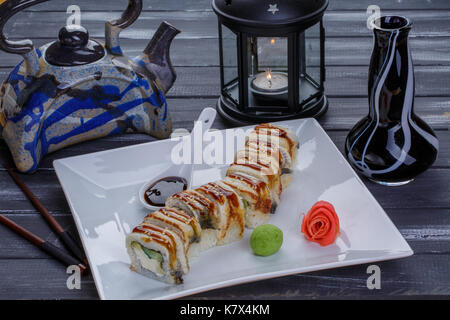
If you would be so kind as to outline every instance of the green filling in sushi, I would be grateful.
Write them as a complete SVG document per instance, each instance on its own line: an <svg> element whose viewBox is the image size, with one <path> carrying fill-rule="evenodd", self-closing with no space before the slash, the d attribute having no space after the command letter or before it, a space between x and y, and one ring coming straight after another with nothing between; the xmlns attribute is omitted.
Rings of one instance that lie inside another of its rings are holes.
<svg viewBox="0 0 450 320"><path fill-rule="evenodd" d="M158 262L162 263L163 259L162 255L158 252L148 248L142 247L142 249L147 256L151 259L157 260Z"/></svg>
<svg viewBox="0 0 450 320"><path fill-rule="evenodd" d="M160 264L162 264L163 260L163 258L161 254L155 250L149 249L143 246L139 243L138 242L134 242L130 245L134 248L137 249L141 249L149 259L155 260Z"/></svg>

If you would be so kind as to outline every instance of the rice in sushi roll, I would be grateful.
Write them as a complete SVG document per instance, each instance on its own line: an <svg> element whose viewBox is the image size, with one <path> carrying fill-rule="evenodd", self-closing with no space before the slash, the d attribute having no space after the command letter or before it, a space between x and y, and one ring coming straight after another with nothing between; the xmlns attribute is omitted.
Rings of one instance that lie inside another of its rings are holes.
<svg viewBox="0 0 450 320"><path fill-rule="evenodd" d="M268 174L267 166L260 163L239 163L238 164L236 160L228 169L226 173L227 176L234 173L237 174L245 174L253 177L259 180L264 182L267 186L269 190L272 204L271 212L274 213L279 203L282 190L282 186L279 172Z"/></svg>
<svg viewBox="0 0 450 320"><path fill-rule="evenodd" d="M246 143L246 147L256 149L262 152L269 152L277 154L279 152L280 156L281 178L283 188L286 189L290 184L292 180L292 173L297 157L299 146L297 136L289 129L278 125L268 124L262 124L255 127L255 129L248 135Z"/></svg>
<svg viewBox="0 0 450 320"><path fill-rule="evenodd" d="M227 170L226 177L222 180L205 184L193 190L185 190L169 197L164 207L147 215L142 223L135 228L126 238L126 247L131 260L131 269L149 277L172 284L179 284L183 282L183 276L189 272L189 258L197 255L202 251L217 245L223 245L240 240L243 236L245 226L254 228L267 222L279 203L282 190L289 185L298 152L298 141L294 133L288 129L277 125L262 124L255 127L247 138L244 149L237 152L234 163Z"/></svg>
<svg viewBox="0 0 450 320"><path fill-rule="evenodd" d="M188 250L191 243L200 242L201 238L201 228L199 223L196 217L190 216L181 210L173 208L164 207L149 214L144 218L144 222L163 228L166 228L177 233L183 241L186 246Z"/></svg>
<svg viewBox="0 0 450 320"><path fill-rule="evenodd" d="M212 247L216 246L219 234L220 216L219 211L215 203L201 193L195 190L185 190L169 197L166 202L166 206L185 212L189 216L194 217L198 220L202 230L201 233L201 241L198 243L193 243L189 251L189 256L193 257L198 255L201 251L204 251Z"/></svg>
<svg viewBox="0 0 450 320"><path fill-rule="evenodd" d="M178 233L165 228L163 228L144 222L134 228L126 238L126 245L129 256L131 260L131 269L139 273L151 278L173 284L179 284L183 282L183 275L189 273L189 267L186 252L186 246L183 242Z"/></svg>
<svg viewBox="0 0 450 320"><path fill-rule="evenodd" d="M239 197L234 190L220 182L214 182L203 185L195 190L207 198L215 204L216 212L211 213L214 217L214 221L211 226L217 231L217 245L222 245L239 240L242 238L245 226L245 214L244 207Z"/></svg>
<svg viewBox="0 0 450 320"><path fill-rule="evenodd" d="M265 182L247 174L243 173L229 173L222 182L235 190L241 198L245 209L245 223L247 228L254 228L260 225L268 222L270 213L272 208L272 203L269 190Z"/></svg>

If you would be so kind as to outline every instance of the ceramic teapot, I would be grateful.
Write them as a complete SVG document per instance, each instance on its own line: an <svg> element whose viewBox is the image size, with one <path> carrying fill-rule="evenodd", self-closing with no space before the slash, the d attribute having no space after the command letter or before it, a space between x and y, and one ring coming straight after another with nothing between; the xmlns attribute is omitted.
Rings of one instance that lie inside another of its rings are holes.
<svg viewBox="0 0 450 320"><path fill-rule="evenodd" d="M146 133L158 138L167 138L171 132L171 119L167 109L165 95L172 86L177 76L170 61L169 50L172 40L180 31L166 22L162 23L141 55L131 58L124 55L119 43L120 32L132 24L139 16L142 10L142 0L129 0L128 7L118 21L106 22L105 43L90 38L87 30L81 26L71 25L62 27L56 40L37 49L30 40L10 42L3 34L3 29L6 23L13 15L31 6L49 0L7 0L0 4L0 49L9 53L22 55L24 59L10 74L0 88L0 123L1 133L10 150L18 170L22 172L32 172L37 169L40 161L46 154L76 143L128 131Z"/></svg>

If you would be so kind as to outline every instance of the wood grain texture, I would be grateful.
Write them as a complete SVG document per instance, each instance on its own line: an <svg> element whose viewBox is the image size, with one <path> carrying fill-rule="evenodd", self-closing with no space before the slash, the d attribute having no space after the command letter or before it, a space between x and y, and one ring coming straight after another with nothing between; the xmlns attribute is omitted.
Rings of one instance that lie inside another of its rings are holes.
<svg viewBox="0 0 450 320"><path fill-rule="evenodd" d="M208 294L201 294L191 297L201 299L205 296L209 299L286 299L339 297L340 298L346 297L361 298L398 296L425 295L429 296L450 294L450 274L442 272L442 266L450 262L450 255L417 255L404 259L375 263L381 268L381 290L368 290L366 284L368 276L366 271L369 264L335 269L268 280L259 283L257 288L251 283L242 285L232 288L227 288L216 290Z"/></svg>
<svg viewBox="0 0 450 320"><path fill-rule="evenodd" d="M355 123L368 113L368 103L366 98L331 98L329 110L327 114L318 121L326 130L340 130L338 131L327 131L339 149L343 152L346 134ZM438 129L437 134L440 141L440 152L434 167L450 167L450 136L448 132L450 119L446 114L450 114L450 102L448 98L416 98L416 110L434 129ZM123 147L129 145L153 141L156 140L150 136L139 134L126 134L78 144L56 152L45 157L40 166L41 170L53 170L52 162L57 159L109 149ZM173 118L174 128L183 128L191 130L202 109L206 107L214 107L217 99L186 99L178 98L168 100L169 108ZM4 141L0 138L0 163L12 160ZM218 116L212 128L223 129L228 126ZM4 170L0 165L0 171Z"/></svg>
<svg viewBox="0 0 450 320"><path fill-rule="evenodd" d="M450 169L431 168L421 175L414 181L407 185L401 188L393 188L386 192L386 188L377 184L365 180L365 184L382 206L384 208L450 208L449 200L450 198ZM42 202L45 207L50 211L68 211L68 207L62 190L53 171L42 171L34 175L22 176L23 180ZM1 211L14 212L20 212L33 210L32 206L21 192L10 180L8 174L4 171L0 171L0 208L6 208Z"/></svg>
<svg viewBox="0 0 450 320"><path fill-rule="evenodd" d="M403 1L381 0L332 0L325 16L325 25L327 29L326 55L327 73L326 91L330 99L330 109L320 122L342 153L348 129L367 113L367 77L369 60L372 48L372 33L366 27L368 5L379 5L383 14L399 14L407 16L414 22L410 43L415 65L416 91L415 110L436 130L440 143L440 154L433 167L407 186L388 189L366 181L368 187L415 252L414 256L404 259L377 263L382 271L382 289L370 291L366 287L366 265L327 270L236 286L199 294L194 299L228 299L369 298L450 295L450 274L447 269L450 262L450 133L450 0L413 0ZM130 56L139 54L146 45L161 21L166 20L182 30L172 45L171 54L179 79L169 94L169 105L174 121L174 127L191 129L194 121L204 107L215 105L219 91L217 20L210 6L210 0L144 0L144 12L138 21L122 33L122 45ZM98 299L92 276L83 277L82 290L68 290L66 286L67 275L64 267L0 225L0 272L6 276L0 277L0 299ZM38 173L22 178L62 225L72 231L76 229L67 203L52 166L53 160L76 155L152 141L155 139L141 134L130 134L101 139L76 145L46 156ZM67 18L66 9L73 0L58 0L35 6L16 16L8 23L6 30L11 39L31 38L39 46L54 39ZM61 244L37 212L4 171L0 167L0 212L56 245ZM104 21L119 17L128 0L100 1L80 0L75 2L82 10L82 23L94 38L104 39ZM20 61L20 57L0 52L0 80L4 80L11 68ZM312 73L317 73L318 57L318 46L312 41L308 61ZM12 161L4 141L0 139L0 162ZM228 126L219 117L212 127L223 130Z"/></svg>
<svg viewBox="0 0 450 320"><path fill-rule="evenodd" d="M180 97L213 96L217 96L220 91L219 80L219 68L214 67L194 68L181 67L177 69L179 77L168 95L172 97L176 96ZM325 86L327 95L331 97L350 96L367 97L367 86L368 68L359 66L337 66L335 67L327 67L326 72L326 79ZM447 82L450 77L450 66L417 66L415 69L416 85L416 97L427 96L434 97L438 96L445 97L450 96L450 91L448 87ZM310 68L307 72L311 74L317 74L318 68Z"/></svg>
<svg viewBox="0 0 450 320"><path fill-rule="evenodd" d="M450 209L400 208L390 208L385 211L411 246L415 254L427 254L431 252L434 254L450 254ZM0 242L0 259L50 259L48 255L35 247L8 229L0 225L0 238L10 240ZM8 218L19 224L34 233L39 235L43 239L50 242L56 246L63 247L63 245L47 225L43 219L36 211L30 210L31 211L21 213L17 212L5 214ZM76 232L70 210L62 212L55 212L53 213L59 223L75 236Z"/></svg>
<svg viewBox="0 0 450 320"><path fill-rule="evenodd" d="M220 90L219 67L180 67L176 69L178 76L177 80L173 87L168 93L168 97L175 98L193 98L218 97ZM327 79L325 83L326 92L329 97L367 97L367 84L368 70L367 66L335 66L326 68ZM415 69L416 85L416 97L450 97L450 92L448 84L448 79L450 79L450 66L417 66ZM0 79L5 79L11 69L0 68ZM308 73L313 74L318 72L318 68L310 68Z"/></svg>
<svg viewBox="0 0 450 320"><path fill-rule="evenodd" d="M327 11L343 10L364 11L371 5L378 5L382 10L395 9L395 10L414 9L426 10L433 9L450 9L450 3L446 0L413 0L403 1L381 0L331 0ZM143 11L177 11L186 10L207 11L211 10L211 0L143 0ZM99 4L90 0L79 0L75 3L79 5L82 11L123 11L127 4L127 0L121 0L105 1ZM58 1L52 1L28 8L27 11L44 11L65 12L69 5L74 4L74 0L60 0Z"/></svg>
<svg viewBox="0 0 450 320"><path fill-rule="evenodd" d="M183 31L176 37L180 39L217 38L218 34L217 27L217 17L213 11L197 11L176 11L168 13L164 11L144 12L136 22L120 34L122 39L150 39L163 19ZM60 12L43 11L41 12L22 12L11 18L5 29L6 34L12 39L21 39L25 38L38 39L48 39L55 40L59 30L66 22L68 15ZM340 37L369 37L373 34L367 27L367 15L365 10L356 11L327 11L324 16L324 21L327 38ZM448 37L450 29L449 15L447 10L402 10L401 14L409 17L414 23L414 27L411 33L411 37ZM120 18L121 12L102 11L100 12L83 12L81 18L81 23L88 29L92 38L104 38L104 22ZM385 10L382 14L400 14L397 10ZM310 35L318 37L318 31Z"/></svg>
<svg viewBox="0 0 450 320"><path fill-rule="evenodd" d="M381 290L369 290L366 286L368 275L366 271L369 264L328 270L273 279L226 288L203 293L188 298L193 299L231 299L235 300L250 299L303 299L339 297L359 298L399 296L403 297L412 296L421 296L446 295L450 294L450 273L444 272L442 266L450 265L450 254L418 254L408 258L376 263L381 269ZM38 297L42 299L94 299L98 298L91 276L84 277L81 284L81 290L70 290L66 288L67 275L64 268L57 261L45 259L0 259L0 270L14 270L14 276L3 277L0 292L0 299L28 299Z"/></svg>
<svg viewBox="0 0 450 320"><path fill-rule="evenodd" d="M171 59L175 67L215 67L219 66L218 39L179 39L175 38L171 50ZM372 51L373 41L372 37L361 37L354 41L346 41L346 37L330 38L326 40L326 64L328 67L333 66L363 66L368 68L370 57ZM450 65L450 38L430 39L426 37L419 37L410 39L410 46L415 66L423 66ZM126 55L134 57L140 54L149 42L148 39L122 39L121 45ZM318 41L310 41L309 46L307 60L307 65L315 67L319 66L319 45ZM0 52L0 60L2 66L11 68L18 64L23 59L19 56ZM43 45L51 40L48 39L39 39L34 41L37 46ZM209 54L198 54L206 51ZM351 56L348 52L352 52Z"/></svg>

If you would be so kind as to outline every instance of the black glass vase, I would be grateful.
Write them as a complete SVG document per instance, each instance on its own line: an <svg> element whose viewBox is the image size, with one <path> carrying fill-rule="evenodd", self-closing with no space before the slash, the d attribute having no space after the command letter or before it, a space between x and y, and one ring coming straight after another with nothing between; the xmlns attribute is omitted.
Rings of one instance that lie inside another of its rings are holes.
<svg viewBox="0 0 450 320"><path fill-rule="evenodd" d="M369 114L358 122L348 134L345 145L345 152L350 163L356 171L374 181L386 185L402 185L409 182L432 165L437 156L439 145L438 141L432 129L414 113L414 98L415 90L413 64L408 44L408 35L411 28L411 23L406 17L392 16L385 16L372 21L374 36L374 46L369 71Z"/></svg>

